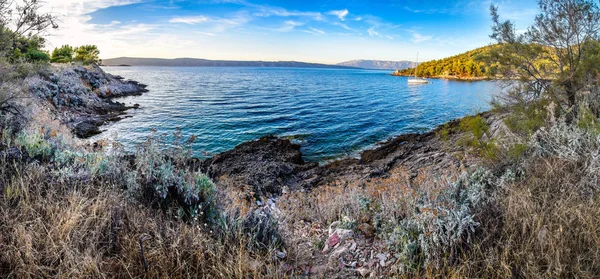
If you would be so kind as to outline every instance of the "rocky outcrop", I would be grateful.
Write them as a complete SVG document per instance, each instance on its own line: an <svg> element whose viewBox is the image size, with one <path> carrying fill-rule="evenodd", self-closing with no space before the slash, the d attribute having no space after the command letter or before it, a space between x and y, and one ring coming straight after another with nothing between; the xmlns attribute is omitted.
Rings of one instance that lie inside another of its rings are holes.
<svg viewBox="0 0 600 279"><path fill-rule="evenodd" d="M460 120L455 120L429 132L421 134L405 134L379 144L376 148L362 152L360 159L352 158L343 159L322 165L303 162L300 146L292 143L287 139L282 139L272 136L264 137L258 140L244 143L229 151L222 153L202 162L202 169L217 182L223 177L227 177L229 183L237 185L249 185L257 196L280 194L284 186L293 189L309 189L323 185L353 183L357 181L369 181L376 178L384 178L400 168L409 173L411 179L417 177L419 171L424 169L442 175L447 169L457 169L474 165L476 159L465 156L466 152L456 143L463 135L458 128ZM492 133L503 127L501 118L490 113L480 115L487 121ZM448 138L444 140L440 139L439 133L441 129L449 130Z"/></svg>
<svg viewBox="0 0 600 279"><path fill-rule="evenodd" d="M125 111L135 107L128 107L121 103L113 101L110 98L138 95L148 91L144 85L134 81L126 81L121 77L114 76L104 72L100 67L94 65L90 66L53 66L51 73L45 76L27 77L26 84L33 95L47 101L60 112L60 120L68 126L79 138L85 138L100 133L99 127L110 121L120 120Z"/></svg>
<svg viewBox="0 0 600 279"><path fill-rule="evenodd" d="M256 194L261 195L280 194L282 186L291 186L298 185L302 179L301 174L305 171L317 167L317 163L306 163L302 158L299 145L291 143L289 140L277 138L273 136L267 136L255 141L246 142L234 148L233 150L222 153L202 162L202 169L212 178L218 182L221 177L225 176L232 182L238 185L247 185L251 186Z"/></svg>

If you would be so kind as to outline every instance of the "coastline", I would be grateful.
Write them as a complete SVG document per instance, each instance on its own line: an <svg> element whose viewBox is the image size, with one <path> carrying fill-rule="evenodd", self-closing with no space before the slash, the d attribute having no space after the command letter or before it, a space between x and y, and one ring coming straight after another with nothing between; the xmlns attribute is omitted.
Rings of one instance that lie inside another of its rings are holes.
<svg viewBox="0 0 600 279"><path fill-rule="evenodd" d="M431 79L444 79L448 80L467 81L483 81L502 80L498 78L484 77L470 77L450 76L433 76L431 77L426 77L424 78ZM410 77L413 75L396 74L392 73L388 75L399 77Z"/></svg>
<svg viewBox="0 0 600 279"><path fill-rule="evenodd" d="M323 162L305 162L298 144L293 143L289 138L270 135L242 143L230 150L222 152L205 159L195 158L194 162L216 182L225 180L229 183L252 186L256 193L263 195L279 195L284 187L310 189L334 180L343 180L368 179L387 175L400 165L407 168L415 176L420 169L433 166L440 171L447 167L460 168L471 163L456 160L454 154L463 152L458 148L441 141L436 134L444 127L457 127L460 119L454 119L423 133L413 133L396 135L357 152L356 156L348 157L343 156ZM110 121L120 121L126 110L139 107L127 107L117 102L118 106L107 112L93 115L98 121L84 121L85 125L75 125L73 130L76 135L84 134L77 129L88 126L87 135L101 134L100 127ZM132 90L110 95L101 100L108 104L113 104L110 98L138 95L148 91L145 86L133 81L123 81L123 78L106 73L99 67L93 67L88 71L96 73L113 83L116 87L126 84L136 85ZM490 112L481 114L489 123L496 121Z"/></svg>
<svg viewBox="0 0 600 279"><path fill-rule="evenodd" d="M39 99L41 103L55 111L61 123L65 124L76 137L84 139L101 133L100 127L110 122L116 122L126 117L126 111L139 108L137 104L129 106L114 100L116 98L140 95L148 91L146 85L104 72L100 67L95 65L87 66L77 65L73 66L51 65L51 71L47 76L31 77L26 80L30 92Z"/></svg>

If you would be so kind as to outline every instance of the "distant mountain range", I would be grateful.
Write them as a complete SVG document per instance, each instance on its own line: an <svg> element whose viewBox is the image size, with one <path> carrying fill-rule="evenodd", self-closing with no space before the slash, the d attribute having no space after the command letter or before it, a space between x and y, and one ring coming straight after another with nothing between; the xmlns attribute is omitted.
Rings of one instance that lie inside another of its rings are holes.
<svg viewBox="0 0 600 279"><path fill-rule="evenodd" d="M392 61L370 60L353 60L351 61L343 62L336 65L351 67L367 69L397 70L401 70L417 66L417 62L407 61Z"/></svg>
<svg viewBox="0 0 600 279"><path fill-rule="evenodd" d="M168 59L146 58L135 58L124 57L120 58L108 59L102 61L102 66L152 66L175 67L246 67L286 67L309 68L356 68L342 65L330 65L326 64L310 63L291 61L279 61L275 62L267 61L239 61L213 60L189 58Z"/></svg>

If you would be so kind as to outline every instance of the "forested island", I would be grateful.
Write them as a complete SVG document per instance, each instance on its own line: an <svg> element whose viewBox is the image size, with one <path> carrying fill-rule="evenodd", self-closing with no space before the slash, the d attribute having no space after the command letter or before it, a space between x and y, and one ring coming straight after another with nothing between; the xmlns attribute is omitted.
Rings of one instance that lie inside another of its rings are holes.
<svg viewBox="0 0 600 279"><path fill-rule="evenodd" d="M418 76L427 77L457 79L481 79L496 78L498 75L498 64L491 62L491 57L493 53L499 47L493 45L475 49L464 53L447 58L420 63L417 68L416 73ZM415 68L411 67L400 71L399 75L408 76L415 75Z"/></svg>

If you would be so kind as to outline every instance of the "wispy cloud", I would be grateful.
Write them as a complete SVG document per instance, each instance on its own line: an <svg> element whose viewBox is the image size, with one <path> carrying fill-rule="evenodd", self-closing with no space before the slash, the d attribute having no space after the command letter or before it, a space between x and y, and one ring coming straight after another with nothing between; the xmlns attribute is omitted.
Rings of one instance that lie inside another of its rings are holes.
<svg viewBox="0 0 600 279"><path fill-rule="evenodd" d="M223 32L227 30L239 27L251 21L253 19L246 14L248 13L242 12L227 18L213 17L209 17L202 15L182 17L174 17L169 20L170 23L179 24L186 24L190 25L205 24L215 32Z"/></svg>
<svg viewBox="0 0 600 279"><path fill-rule="evenodd" d="M328 12L328 14L337 16L341 21L344 21L346 17L349 13L350 12L346 9L342 9L344 10L335 10Z"/></svg>
<svg viewBox="0 0 600 279"><path fill-rule="evenodd" d="M308 27L308 30L303 30L304 32L316 35L322 35L326 34L326 32L322 30L316 28L310 27Z"/></svg>
<svg viewBox="0 0 600 279"><path fill-rule="evenodd" d="M208 32L203 32L197 31L196 33L200 35L212 37L217 35L216 34Z"/></svg>
<svg viewBox="0 0 600 279"><path fill-rule="evenodd" d="M367 30L367 31L369 35L369 36L374 37L378 37L382 36L375 30L375 27L372 27Z"/></svg>
<svg viewBox="0 0 600 279"><path fill-rule="evenodd" d="M253 6L258 8L258 12L254 13L255 16L264 17L276 16L279 17L308 17L312 18L316 20L321 20L324 18L320 12L312 12L294 11L290 11L284 8L258 5Z"/></svg>
<svg viewBox="0 0 600 279"><path fill-rule="evenodd" d="M287 20L289 21L285 21L281 27L272 29L268 29L270 30L278 32L288 32L293 31L296 27L303 26L304 24L304 23L291 20Z"/></svg>
<svg viewBox="0 0 600 279"><path fill-rule="evenodd" d="M338 22L334 22L333 25L341 27L344 29L351 31L355 31L356 30L350 27L346 24Z"/></svg>
<svg viewBox="0 0 600 279"><path fill-rule="evenodd" d="M414 32L412 35L411 41L414 43L419 43L431 40L432 38L432 36L427 36Z"/></svg>
<svg viewBox="0 0 600 279"><path fill-rule="evenodd" d="M208 22L210 20L205 16L189 16L187 17L175 17L170 19L169 22L172 23L182 23L191 25Z"/></svg>

